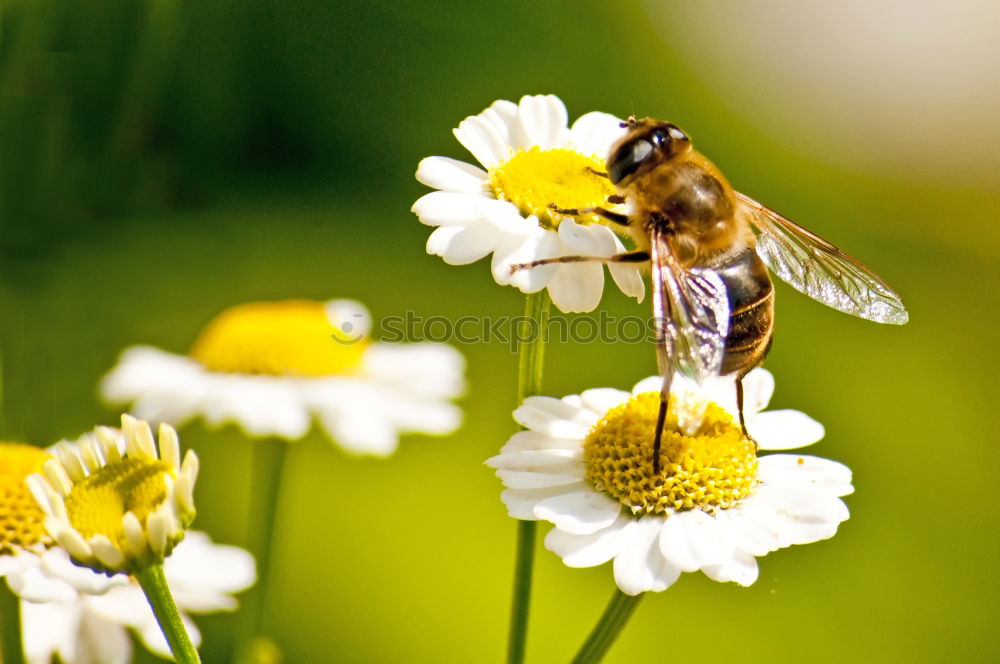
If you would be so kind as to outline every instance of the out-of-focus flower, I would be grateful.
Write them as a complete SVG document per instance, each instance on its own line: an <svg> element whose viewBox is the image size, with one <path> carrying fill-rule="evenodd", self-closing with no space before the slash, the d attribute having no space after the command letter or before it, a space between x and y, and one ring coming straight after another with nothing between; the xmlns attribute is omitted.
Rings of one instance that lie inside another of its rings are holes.
<svg viewBox="0 0 1000 664"><path fill-rule="evenodd" d="M750 585L758 578L757 556L794 544L804 544L832 537L849 513L840 497L853 492L850 469L838 463L807 455L773 454L757 458L755 443L745 438L736 420L732 384L703 388L680 376L673 380L672 404L661 444L661 475L653 476L652 443L659 402L659 376L641 381L630 393L606 387L563 398L529 397L515 412L515 419L529 430L514 434L499 455L488 460L507 488L501 496L512 518L553 522L544 544L570 567L589 567L612 561L616 585L627 594L666 590L683 572L702 571L712 579ZM796 410L761 412L773 393L774 381L770 373L758 368L745 378L745 412L749 432L763 450L790 449L814 443L823 436L823 426ZM680 429L676 412L687 409L704 413L700 427L688 434Z"/></svg>
<svg viewBox="0 0 1000 664"><path fill-rule="evenodd" d="M396 450L400 433L447 435L460 425L462 411L450 400L464 393L464 357L445 343L396 344L374 343L369 340L370 319L367 310L357 302L342 300L326 302L292 300L244 304L224 311L204 328L188 355L178 355L145 345L127 348L114 368L100 383L104 399L117 404L131 404L132 412L146 419L180 424L199 416L212 426L234 421L250 436L295 440L307 435L314 415L332 439L350 453L387 456Z"/></svg>
<svg viewBox="0 0 1000 664"><path fill-rule="evenodd" d="M422 196L411 208L422 223L437 227L427 241L427 251L454 265L473 263L492 253L492 275L499 285L514 285L527 294L547 288L552 301L564 312L591 311L598 305L604 288L604 268L600 263L586 262L547 265L511 273L511 265L568 255L610 256L625 250L619 238L593 215L576 219L555 212L550 205L565 209L612 206L607 199L616 192L605 175L605 160L612 144L624 133L617 117L595 111L582 116L567 128L567 111L561 100L553 95L524 96L518 104L500 99L478 115L468 117L453 131L458 140L486 170L464 162L439 156L422 159L415 176L422 183L439 190ZM625 294L641 299L645 289L636 265L622 263L608 265L613 279Z"/></svg>

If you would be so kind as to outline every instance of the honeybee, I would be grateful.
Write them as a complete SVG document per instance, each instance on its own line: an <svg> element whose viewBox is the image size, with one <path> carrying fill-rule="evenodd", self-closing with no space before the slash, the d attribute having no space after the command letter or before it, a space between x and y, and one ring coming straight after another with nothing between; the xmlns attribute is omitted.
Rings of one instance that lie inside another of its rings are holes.
<svg viewBox="0 0 1000 664"><path fill-rule="evenodd" d="M658 369L663 381L652 457L654 473L660 472L660 442L668 408L672 376L676 371L702 384L714 376L734 376L739 420L744 435L748 438L743 410L743 377L762 364L773 338L774 292L767 268L799 291L834 309L880 323L905 324L909 316L897 293L871 270L823 239L731 187L718 168L694 148L687 134L672 123L632 117L621 125L629 131L613 145L606 162L607 176L618 192L608 203L626 205L627 215L603 208L565 209L550 205L557 213L571 216L596 215L633 241L636 249L609 257L569 256L516 265L512 271L554 262L600 261L648 264L650 268Z"/></svg>

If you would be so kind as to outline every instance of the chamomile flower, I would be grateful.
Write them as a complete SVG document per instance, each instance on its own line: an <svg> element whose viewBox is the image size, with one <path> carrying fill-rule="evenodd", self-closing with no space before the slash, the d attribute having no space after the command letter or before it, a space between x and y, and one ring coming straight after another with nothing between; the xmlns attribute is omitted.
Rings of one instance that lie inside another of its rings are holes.
<svg viewBox="0 0 1000 664"><path fill-rule="evenodd" d="M427 241L427 253L440 256L451 265L469 264L492 254L492 275L500 285L513 285L528 294L547 288L552 301L564 312L583 312L595 309L602 297L605 271L600 263L552 264L510 274L511 265L567 255L609 256L625 250L619 238L595 217L576 219L554 212L550 204L562 209L610 206L608 199L616 190L603 174L610 146L624 133L618 118L598 111L585 114L567 128L567 111L561 100L553 95L524 96L518 104L500 99L478 115L468 117L453 131L457 139L483 167L440 156L422 159L415 176L422 183L439 190L419 198L412 209L422 223L436 227ZM635 265L609 264L610 274L623 293L641 300L645 287Z"/></svg>
<svg viewBox="0 0 1000 664"><path fill-rule="evenodd" d="M55 458L44 461L41 473L29 475L25 482L45 516L44 525L47 534L66 550L77 564L108 574L121 572L134 573L163 562L183 536L195 515L193 493L198 471L198 458L192 450L188 450L182 461L176 432L167 424L160 425L158 446L147 422L123 414L121 432L101 426L75 443L64 441L53 447Z"/></svg>
<svg viewBox="0 0 1000 664"><path fill-rule="evenodd" d="M133 630L149 650L165 658L170 658L170 651L147 601L137 583L126 575L114 575L115 586L100 596L79 592L66 580L80 573L95 574L71 564L67 555L59 549L53 549L54 563L44 568L50 586L63 586L60 598L41 603L22 601L23 631L25 651L30 664L49 664L56 655L67 664L123 664L132 661L132 645L127 629ZM248 588L255 580L254 560L250 554L237 547L216 544L204 533L190 530L163 565L166 581L184 620L188 633L197 645L201 635L187 613L204 614L237 609L237 601L232 595Z"/></svg>
<svg viewBox="0 0 1000 664"><path fill-rule="evenodd" d="M528 430L514 434L498 455L488 460L507 488L501 496L512 518L553 522L544 544L570 567L593 567L612 560L616 584L626 594L665 590L684 572L701 571L714 580L750 585L758 576L757 557L794 544L804 544L832 537L849 513L840 497L853 492L850 469L838 463L813 456L794 454L757 455L754 443L743 436L736 418L732 384L703 388L676 376L671 400L680 408L671 408L662 440L660 477L652 476L652 443L659 402L659 377L652 377L637 384L631 393L609 388L595 389L563 398L528 397L513 415ZM760 412L769 400L775 383L770 373L757 368L744 379L747 428L762 450L786 450L814 443L824 435L822 425L794 410ZM701 427L688 434L679 427L676 412L687 409L703 412Z"/></svg>
<svg viewBox="0 0 1000 664"><path fill-rule="evenodd" d="M77 592L100 593L121 582L72 565L67 569L63 564L63 554L45 528L45 514L33 498L25 483L27 476L42 472L45 463L54 458L47 450L19 443L0 442L0 577L5 577L8 586L21 597L37 602L64 600L75 596ZM57 583L51 580L50 569L65 572Z"/></svg>
<svg viewBox="0 0 1000 664"><path fill-rule="evenodd" d="M112 404L131 404L131 411L142 418L179 425L198 416L211 426L235 422L250 436L297 440L306 435L316 417L331 439L350 452L385 457L396 450L400 433L451 434L461 422L461 410L449 400L463 394L464 359L457 350L444 344L388 344L369 341L370 320L367 310L357 302L342 299L326 302L293 300L243 304L226 310L205 327L186 356L147 346L126 348L117 365L101 382L101 395Z"/></svg>

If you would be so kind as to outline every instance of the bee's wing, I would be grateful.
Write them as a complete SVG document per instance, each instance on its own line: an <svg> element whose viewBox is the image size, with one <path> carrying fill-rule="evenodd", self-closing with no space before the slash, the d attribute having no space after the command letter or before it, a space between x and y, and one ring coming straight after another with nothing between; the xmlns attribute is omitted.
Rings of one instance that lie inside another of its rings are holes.
<svg viewBox="0 0 1000 664"><path fill-rule="evenodd" d="M722 364L729 321L728 297L724 282L713 270L685 269L678 263L671 248L669 236L655 229L652 234L651 257L654 307L657 329L658 356L661 374L667 382L675 370L700 383L719 374Z"/></svg>
<svg viewBox="0 0 1000 664"><path fill-rule="evenodd" d="M759 232L756 249L763 262L781 279L806 295L839 311L880 323L903 324L908 321L908 314L898 294L883 280L865 266L822 238L745 195L737 192L736 196L751 223Z"/></svg>

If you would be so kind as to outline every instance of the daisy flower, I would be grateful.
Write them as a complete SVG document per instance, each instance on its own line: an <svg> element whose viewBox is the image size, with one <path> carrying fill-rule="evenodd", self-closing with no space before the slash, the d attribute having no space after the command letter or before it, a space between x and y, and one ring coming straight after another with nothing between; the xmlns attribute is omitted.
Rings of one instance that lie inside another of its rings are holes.
<svg viewBox="0 0 1000 664"><path fill-rule="evenodd" d="M483 167L440 156L427 157L419 163L416 178L422 183L438 190L422 196L411 208L422 223L436 227L427 241L427 253L440 256L451 265L469 264L492 254L492 275L499 285L513 285L528 294L547 288L552 301L564 312L593 311L600 301L604 284L604 267L598 263L552 264L510 274L512 264L569 255L609 256L626 250L618 237L595 216L577 220L554 212L549 206L553 204L562 209L609 206L608 198L616 191L603 173L609 148L623 133L619 118L596 111L583 115L568 128L566 107L558 97L551 95L524 96L518 104L500 99L478 115L467 117L454 131L456 138ZM612 277L623 293L641 300L645 289L639 271L633 264L608 264Z"/></svg>
<svg viewBox="0 0 1000 664"><path fill-rule="evenodd" d="M147 346L129 347L99 387L103 397L113 404L131 404L131 410L142 419L180 424L199 416L212 427L233 421L251 436L295 440L307 435L314 415L331 439L351 453L384 456L394 453L401 433L451 434L461 422L461 410L449 400L463 394L464 357L455 349L443 344L384 344L369 341L370 319L367 310L357 302L342 299L326 302L291 300L243 304L224 311L205 327L186 356Z"/></svg>
<svg viewBox="0 0 1000 664"><path fill-rule="evenodd" d="M527 430L514 434L498 455L488 460L507 488L501 496L512 518L554 523L544 543L570 567L592 567L611 561L617 586L628 595L665 590L684 572L702 571L712 579L750 585L758 578L757 558L780 548L831 538L849 513L840 497L853 492L850 470L841 464L813 456L790 454L757 455L754 443L745 439L737 422L733 384L700 387L684 377L674 378L673 403L662 440L660 477L652 477L652 443L659 401L660 377L652 377L637 384L631 393L609 388L594 389L560 399L529 396L513 415ZM755 369L744 379L746 428L762 450L787 450L814 443L823 436L823 426L799 411L788 410L761 412L774 390L773 376L763 369ZM678 427L677 410L704 411L701 427L689 434Z"/></svg>
<svg viewBox="0 0 1000 664"><path fill-rule="evenodd" d="M43 471L44 464L54 457L44 449L20 443L0 442L0 577L4 577L11 590L21 597L37 602L63 600L74 596L77 591L93 593L104 592L121 581L112 579L72 566L59 583L51 583L47 570L60 568L62 550L51 548L57 545L45 528L45 514L33 498L25 483L26 477Z"/></svg>
<svg viewBox="0 0 1000 664"><path fill-rule="evenodd" d="M124 575L114 575L114 587L99 596L77 592L70 581L83 574L103 578L107 577L73 565L63 550L53 549L51 562L43 568L49 586L61 588L62 597L42 603L22 600L23 633L26 656L29 664L50 664L54 655L67 664L125 664L132 661L132 643L127 630L132 629L149 650L164 658L170 658L170 650L138 583ZM246 589L255 582L254 557L240 548L216 544L204 533L191 530L164 563L165 577L189 634L196 645L200 643L200 634L186 613L202 614L236 610L238 603L232 595Z"/></svg>
<svg viewBox="0 0 1000 664"><path fill-rule="evenodd" d="M109 574L121 572L134 573L163 562L181 540L195 515L193 495L199 464L196 454L189 449L182 459L177 434L170 425L160 424L158 445L147 422L123 414L121 431L101 426L75 443L64 440L53 447L55 458L44 461L41 473L30 474L24 482L44 514L44 529L79 565Z"/></svg>

